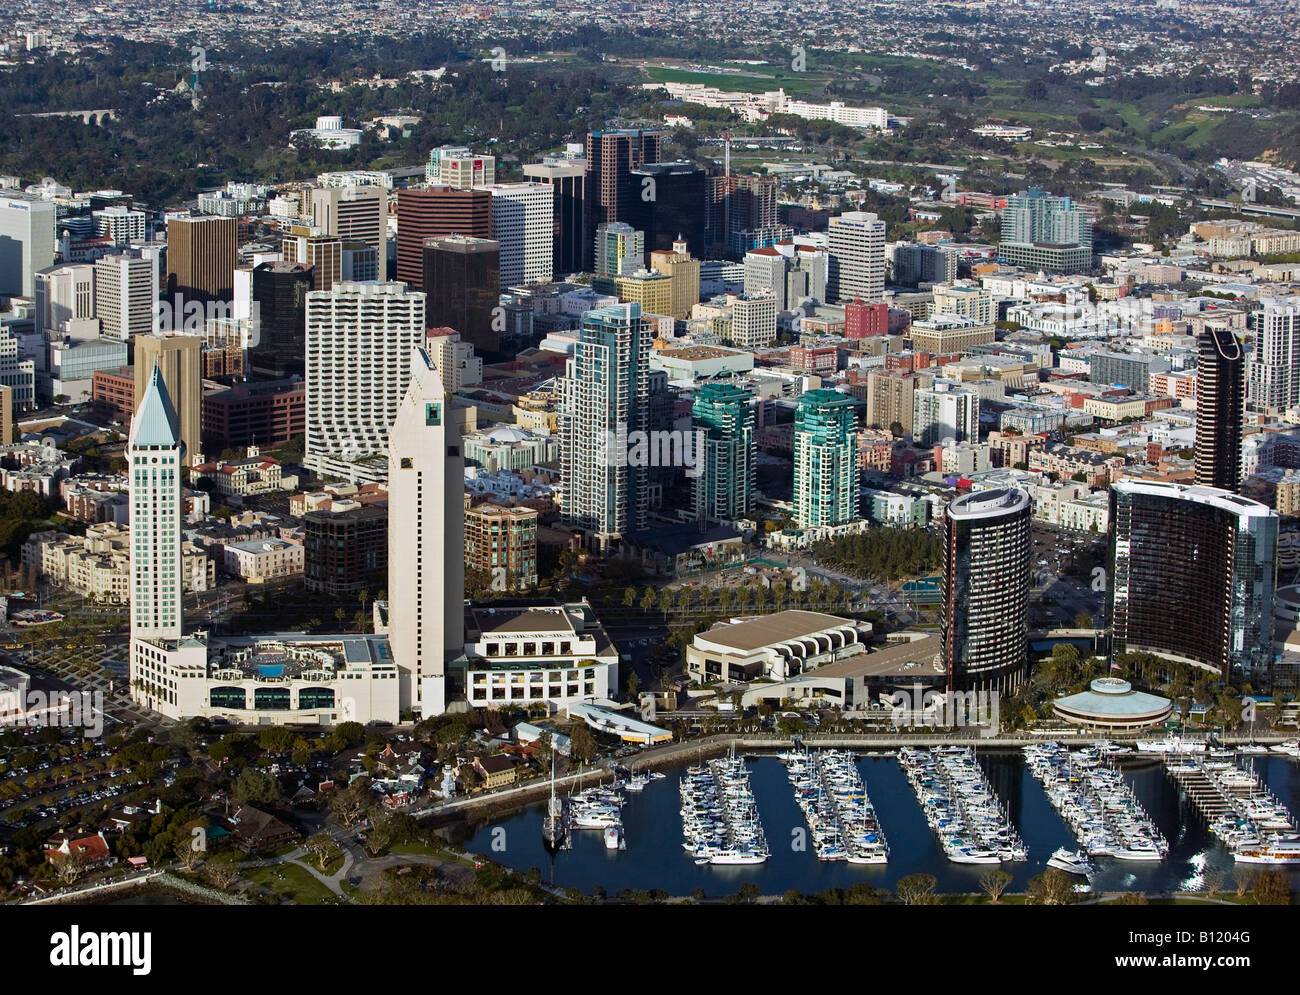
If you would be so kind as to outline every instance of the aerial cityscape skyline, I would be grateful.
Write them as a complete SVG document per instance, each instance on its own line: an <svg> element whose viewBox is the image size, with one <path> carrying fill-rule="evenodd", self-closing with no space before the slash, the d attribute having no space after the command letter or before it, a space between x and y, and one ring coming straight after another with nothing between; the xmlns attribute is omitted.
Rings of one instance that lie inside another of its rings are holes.
<svg viewBox="0 0 1300 995"><path fill-rule="evenodd" d="M0 420L0 897L13 904L146 905L1294 904L1300 846L1300 82L1296 0L895 4L495 3L121 3L69 10L30 0L0 10ZM1182 934L1176 966L1252 967L1248 937ZM1138 931L1102 944L1108 967L1165 942Z"/></svg>

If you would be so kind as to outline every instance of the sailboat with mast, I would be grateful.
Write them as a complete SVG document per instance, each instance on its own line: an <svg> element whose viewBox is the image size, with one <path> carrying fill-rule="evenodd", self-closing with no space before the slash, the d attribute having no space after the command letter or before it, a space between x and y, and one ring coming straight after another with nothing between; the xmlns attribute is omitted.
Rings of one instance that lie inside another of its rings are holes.
<svg viewBox="0 0 1300 995"><path fill-rule="evenodd" d="M553 854L561 849L568 849L572 847L569 830L568 809L564 799L556 795L555 786L555 756L552 752L550 795L546 815L543 820L542 836L547 849Z"/></svg>

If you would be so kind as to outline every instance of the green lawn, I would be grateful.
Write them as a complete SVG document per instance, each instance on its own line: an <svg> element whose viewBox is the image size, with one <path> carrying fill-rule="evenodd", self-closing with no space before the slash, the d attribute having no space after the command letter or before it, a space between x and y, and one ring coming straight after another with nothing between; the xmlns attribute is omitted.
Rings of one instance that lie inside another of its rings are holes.
<svg viewBox="0 0 1300 995"><path fill-rule="evenodd" d="M306 870L293 864L284 864L245 870L244 877L271 890L293 904L309 905L332 904L337 903L337 897Z"/></svg>

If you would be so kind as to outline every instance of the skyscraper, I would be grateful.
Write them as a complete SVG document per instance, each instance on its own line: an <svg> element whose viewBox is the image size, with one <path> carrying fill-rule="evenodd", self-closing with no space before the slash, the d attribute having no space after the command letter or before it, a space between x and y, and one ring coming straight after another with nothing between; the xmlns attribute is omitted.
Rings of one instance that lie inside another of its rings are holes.
<svg viewBox="0 0 1300 995"><path fill-rule="evenodd" d="M553 191L552 220L553 224L553 275L561 276L579 272L583 269L584 251L582 241L584 234L583 220L586 161L580 158L547 157L540 163L523 165L523 173L529 180L547 183Z"/></svg>
<svg viewBox="0 0 1300 995"><path fill-rule="evenodd" d="M885 281L885 241L886 225L876 214L865 212L848 212L830 219L828 226L829 269L826 292L827 300L833 302L846 302L858 297L868 300L876 300L883 296Z"/></svg>
<svg viewBox="0 0 1300 995"><path fill-rule="evenodd" d="M587 140L586 173L584 188L583 270L592 271L596 228L601 223L619 221L632 222L631 214L633 190L628 181L631 170L660 161L664 132L633 129L589 132ZM638 187L636 196L640 197L642 188Z"/></svg>
<svg viewBox="0 0 1300 995"><path fill-rule="evenodd" d="M252 273L252 299L256 306L259 325L257 342L249 351L249 361L253 373L258 376L277 378L305 375L306 349L306 297L314 289L314 269L305 263L276 261L257 264Z"/></svg>
<svg viewBox="0 0 1300 995"><path fill-rule="evenodd" d="M599 225L597 229L595 251L594 274L598 277L612 277L630 275L645 267L646 262L644 234L623 221Z"/></svg>
<svg viewBox="0 0 1300 995"><path fill-rule="evenodd" d="M692 162L649 163L629 171L624 181L628 186L626 201L630 213L625 220L644 233L647 252L670 251L675 241L684 241L689 249L701 253L705 242L705 224L707 197L705 171Z"/></svg>
<svg viewBox="0 0 1300 995"><path fill-rule="evenodd" d="M233 298L233 273L237 263L237 223L235 218L210 217L170 218L167 229L167 276L166 297L173 297L179 293L186 301L227 301Z"/></svg>
<svg viewBox="0 0 1300 995"><path fill-rule="evenodd" d="M859 496L854 404L849 396L830 389L813 389L805 392L799 399L796 410L793 434L793 515L796 525L801 528L842 525L859 517Z"/></svg>
<svg viewBox="0 0 1300 995"><path fill-rule="evenodd" d="M634 432L646 432L648 423L650 330L643 323L640 304L630 303L597 308L584 314L578 340L562 381L559 425L564 518L590 534L601 548L646 526L649 500L646 467L629 466L627 438Z"/></svg>
<svg viewBox="0 0 1300 995"><path fill-rule="evenodd" d="M332 291L311 291L306 296L306 437L304 465L317 472L359 482L383 481L387 472L386 452L391 428L408 385L411 350L423 342L425 334L425 293L409 291L404 282L356 283L339 282Z"/></svg>
<svg viewBox="0 0 1300 995"><path fill-rule="evenodd" d="M1113 652L1143 651L1207 669L1229 682L1244 680L1259 689L1269 686L1273 659L1273 626L1278 515L1274 510L1221 489L1181 484L1125 479L1110 486L1111 555L1109 577L1109 605Z"/></svg>
<svg viewBox="0 0 1300 995"><path fill-rule="evenodd" d="M179 437L183 443L187 462L201 452L202 356L203 339L198 336L149 334L136 337L132 342L135 377L135 396L137 409L146 400L154 372L161 377L165 385L168 403L176 416Z"/></svg>
<svg viewBox="0 0 1300 995"><path fill-rule="evenodd" d="M778 181L773 177L732 175L710 176L706 181L705 248L699 251L713 253L723 250L734 257L777 240L778 230Z"/></svg>
<svg viewBox="0 0 1300 995"><path fill-rule="evenodd" d="M375 279L381 282L387 281L388 229L388 192L384 187L369 185L365 186L313 188L308 193L308 208L312 225L328 236L334 236L345 242L359 242L376 250L378 267Z"/></svg>
<svg viewBox="0 0 1300 995"><path fill-rule="evenodd" d="M919 445L932 446L949 439L959 442L978 441L980 400L978 392L972 388L950 381L936 380L930 387L915 390L913 397L914 409L912 423L912 434Z"/></svg>
<svg viewBox="0 0 1300 995"><path fill-rule="evenodd" d="M1284 411L1300 403L1300 307L1294 303L1274 303L1266 303L1258 315L1258 329L1255 352L1248 368L1247 385L1247 397L1252 407L1262 410Z"/></svg>
<svg viewBox="0 0 1300 995"><path fill-rule="evenodd" d="M1196 457L1195 482L1199 485L1235 491L1240 487L1245 367L1243 347L1237 336L1228 329L1206 329L1198 337L1195 453Z"/></svg>
<svg viewBox="0 0 1300 995"><path fill-rule="evenodd" d="M182 466L187 457L176 410L172 404L161 370L150 366L132 423L126 453L129 473L131 598L132 684L148 675L139 673L135 645L136 639L179 639L182 634L183 614L181 552L181 520Z"/></svg>
<svg viewBox="0 0 1300 995"><path fill-rule="evenodd" d="M1007 206L1001 212L1001 238L998 257L1015 264L1055 272L1085 272L1091 268L1092 252L1092 224L1090 215L1072 203L1071 198L1049 196L1038 188L1030 188L1024 192L1008 198Z"/></svg>
<svg viewBox="0 0 1300 995"><path fill-rule="evenodd" d="M407 283L412 290L424 290L424 246L430 238L457 235L471 238L492 239L492 213L491 194L484 190L456 189L445 186L401 189L397 195L397 279Z"/></svg>
<svg viewBox="0 0 1300 995"><path fill-rule="evenodd" d="M971 492L950 502L944 515L944 546L942 656L950 691L988 691L1013 694L1026 675L1028 630L1027 615L1030 584L1032 507L1028 493L1016 487Z"/></svg>
<svg viewBox="0 0 1300 995"><path fill-rule="evenodd" d="M290 227L289 234L281 239L281 251L284 261L310 267L313 274L313 288L322 291L328 291L345 278L343 262L343 241L339 236L327 234L319 228L309 225L295 225Z"/></svg>
<svg viewBox="0 0 1300 995"><path fill-rule="evenodd" d="M499 350L505 321L497 321L494 312L500 301L499 289L500 245L496 240L457 236L430 239L424 248L424 285L427 297L426 320L429 328L449 327L459 332L463 340L472 344L481 352L493 353Z"/></svg>
<svg viewBox="0 0 1300 995"><path fill-rule="evenodd" d="M824 248L796 244L792 242L783 242L771 246L749 250L744 257L744 288L747 295L769 290L776 298L778 311L792 310L803 300L811 298L824 303L827 297L827 283L829 272L829 256Z"/></svg>
<svg viewBox="0 0 1300 995"><path fill-rule="evenodd" d="M389 639L401 679L400 705L403 712L410 708L423 718L443 713L450 699L449 666L464 650L464 471L461 444L466 410L453 406L428 354L419 347L409 350L408 382L387 440L389 509Z"/></svg>
<svg viewBox="0 0 1300 995"><path fill-rule="evenodd" d="M554 194L551 188L543 183L526 182L522 183L503 183L480 187L491 195L493 239L499 244L499 289L531 283L548 282L552 279Z"/></svg>
<svg viewBox="0 0 1300 995"><path fill-rule="evenodd" d="M476 154L466 147L456 146L442 146L432 150L426 169L426 179L429 184L450 187L454 189L467 190L475 187L494 184L495 180L495 156Z"/></svg>
<svg viewBox="0 0 1300 995"><path fill-rule="evenodd" d="M16 296L33 297L35 293L35 273L54 264L56 207L53 202L13 194L8 190L0 198L0 296Z"/></svg>
<svg viewBox="0 0 1300 995"><path fill-rule="evenodd" d="M651 268L656 272L669 276L672 280L671 307L666 313L683 320L689 317L695 304L700 301L700 261L692 256L685 241L674 241L669 250L655 250L650 253Z"/></svg>
<svg viewBox="0 0 1300 995"><path fill-rule="evenodd" d="M103 256L95 262L95 294L97 315L101 323L101 334L105 337L130 342L135 336L147 334L153 330L154 318L154 305L159 295L158 267L155 260L132 254Z"/></svg>
<svg viewBox="0 0 1300 995"><path fill-rule="evenodd" d="M755 481L754 444L754 396L735 384L707 383L697 391L692 408L693 428L704 432L704 452L696 456L701 462L692 481L694 510L698 520L734 521L748 517L752 510Z"/></svg>

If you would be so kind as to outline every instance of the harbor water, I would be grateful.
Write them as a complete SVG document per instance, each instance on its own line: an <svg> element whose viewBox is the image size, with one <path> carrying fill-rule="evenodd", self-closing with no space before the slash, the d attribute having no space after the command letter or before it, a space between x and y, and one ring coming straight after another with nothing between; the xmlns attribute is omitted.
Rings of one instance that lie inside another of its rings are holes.
<svg viewBox="0 0 1300 995"><path fill-rule="evenodd" d="M745 882L757 883L763 894L778 895L790 890L811 893L863 883L891 890L900 878L913 873L933 874L940 893L974 893L989 866L954 864L947 859L930 829L896 756L860 756L856 762L890 850L888 864L870 865L818 860L782 763L772 755L750 760L750 782L772 856L764 864L739 866L696 865L682 846L678 768L636 793L626 793L622 813L626 850L607 850L600 832L574 830L572 848L550 856L542 839L543 803L468 830L465 848L518 871L540 868L545 881L589 894L599 885L611 896L622 890L661 890L673 895L688 895L700 888L711 897L732 894ZM1122 862L1101 857L1092 883L1096 891L1141 890L1151 892L1202 889L1207 868L1221 868L1230 888L1234 861L1208 828L1205 820L1157 760L1127 760L1120 767L1137 798L1169 843L1168 857L1158 862ZM1077 848L1077 842L1025 764L1018 750L979 750L976 756L993 790L1005 805L1028 851L1027 861L999 865L1013 877L1012 891L1023 890L1028 880L1041 872L1057 847ZM1293 814L1300 814L1300 764L1286 756L1253 757L1255 771ZM1294 887L1300 887L1300 868L1286 868Z"/></svg>

